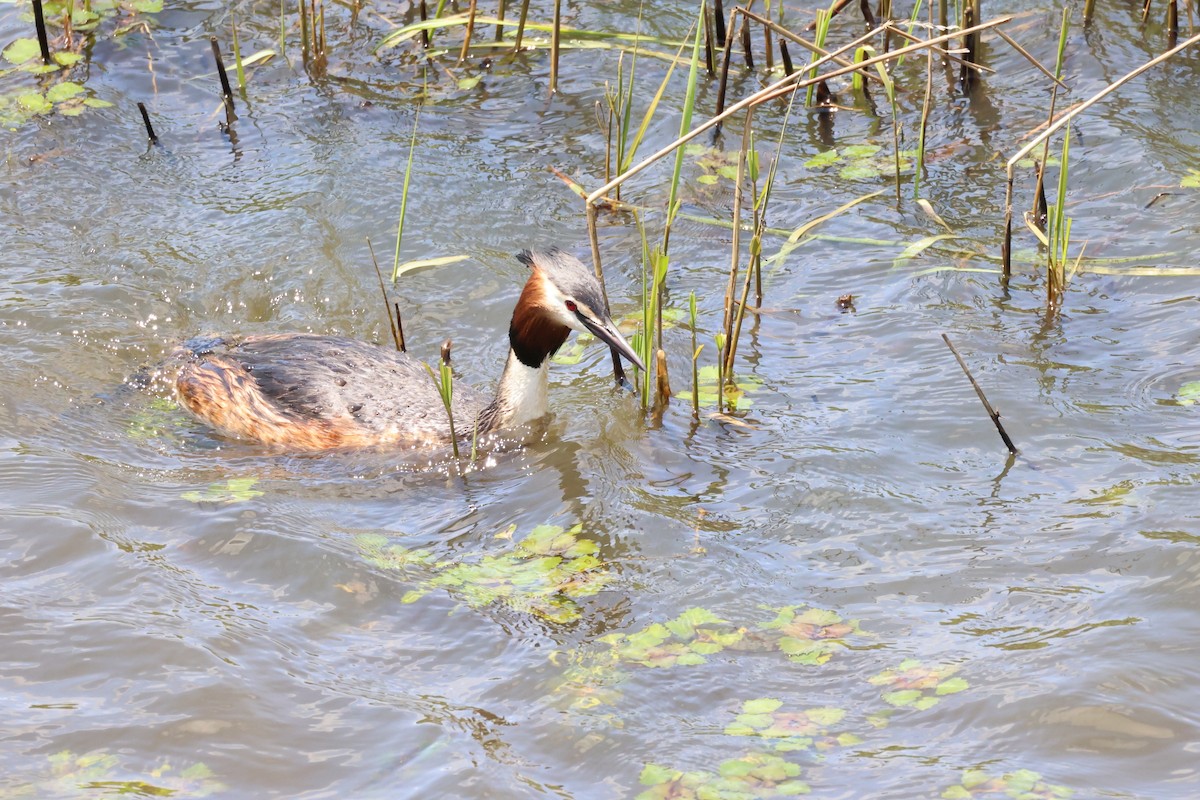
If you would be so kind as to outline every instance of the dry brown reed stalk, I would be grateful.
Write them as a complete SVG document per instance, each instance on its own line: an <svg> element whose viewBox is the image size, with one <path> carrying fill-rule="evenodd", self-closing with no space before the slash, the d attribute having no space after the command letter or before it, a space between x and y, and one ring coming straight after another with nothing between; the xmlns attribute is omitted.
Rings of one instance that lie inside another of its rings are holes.
<svg viewBox="0 0 1200 800"><path fill-rule="evenodd" d="M219 43L215 36L210 36L210 42L216 63L224 103L226 111L226 124L231 125L238 118L235 112L233 95L229 80L221 54Z"/></svg>
<svg viewBox="0 0 1200 800"><path fill-rule="evenodd" d="M498 43L502 41L505 16L506 12L506 0L500 0L499 2L497 16L498 22L496 26L495 41Z"/></svg>
<svg viewBox="0 0 1200 800"><path fill-rule="evenodd" d="M748 156L752 133L753 105L746 110L736 178L733 226L733 236L730 277L725 299L724 332L724 346L719 354L718 391L719 402L724 400L725 388L732 380L732 371L749 291L750 282L754 273L754 255L745 274L740 302L734 298L740 259L740 205L743 197L742 188L746 175ZM759 231L759 217L755 213L755 233Z"/></svg>
<svg viewBox="0 0 1200 800"><path fill-rule="evenodd" d="M1001 257L1003 261L1003 273L1006 278L1011 274L1011 234L1014 167L1033 150L1076 117L1128 82L1193 45L1200 43L1199 33L1136 68L1061 115L1056 121L1022 147L1018 152L1008 159L1006 166L1006 198L1005 239L1001 251Z"/></svg>
<svg viewBox="0 0 1200 800"><path fill-rule="evenodd" d="M667 368L667 360L665 350L661 348L656 350L655 357L656 387L656 407L660 409L664 408L669 402L672 395L669 383Z"/></svg>
<svg viewBox="0 0 1200 800"><path fill-rule="evenodd" d="M559 69L560 44L561 30L561 6L562 0L555 0L552 27L551 41L549 89L551 95L556 94Z"/></svg>
<svg viewBox="0 0 1200 800"><path fill-rule="evenodd" d="M520 51L529 10L530 0L523 0L512 52L516 53Z"/></svg>
<svg viewBox="0 0 1200 800"><path fill-rule="evenodd" d="M783 39L796 43L810 52L819 56L829 56L829 51L801 37L784 27L760 15L741 7L736 7L731 13L735 15L739 14L753 20L768 29L774 31ZM833 63L843 66L853 66L852 61L839 57L833 59ZM867 79L881 81L883 80L873 73L863 72ZM913 36L912 41L918 41L917 37Z"/></svg>
<svg viewBox="0 0 1200 800"><path fill-rule="evenodd" d="M157 145L159 141L152 126L147 109L143 102L138 102L137 105L141 115L147 133L148 139L150 145Z"/></svg>
<svg viewBox="0 0 1200 800"><path fill-rule="evenodd" d="M466 60L470 47L474 31L477 8L477 0L470 0L468 11L468 15L464 37L457 64L460 65Z"/></svg>
<svg viewBox="0 0 1200 800"><path fill-rule="evenodd" d="M405 352L406 348L399 320L400 318L399 304L395 302L395 318L392 314L392 309L382 275L371 240L368 236L367 242L378 281L384 304L385 312L388 318L389 326L396 349L401 352Z"/></svg>
<svg viewBox="0 0 1200 800"><path fill-rule="evenodd" d="M751 37L748 21L744 20L741 29L741 36L745 62L747 70L754 71Z"/></svg>
<svg viewBox="0 0 1200 800"><path fill-rule="evenodd" d="M1037 170L1037 180L1034 203L1031 213L1040 230L1045 233L1047 205L1044 182L1045 167L1048 162L1050 138L1044 140L1040 164ZM1048 113L1047 126L1051 125L1054 120L1058 91L1061 82L1056 76L1055 84L1051 89L1051 95ZM1060 29L1062 33L1059 37L1065 39L1062 43L1065 47L1065 40L1066 28L1069 21L1070 11L1069 7L1064 7ZM1059 73L1062 67L1061 57L1054 72ZM1066 165L1061 165L1064 170ZM1063 202L1061 197L1058 202Z"/></svg>
<svg viewBox="0 0 1200 800"><path fill-rule="evenodd" d="M959 365L966 375L997 430L1010 454L1015 455L1019 452L1000 420L1000 415L990 403L982 389L970 371L967 365L946 334L942 334L942 338L956 359Z"/></svg>
<svg viewBox="0 0 1200 800"><path fill-rule="evenodd" d="M951 51L943 48L928 48L946 60L966 67L980 73L985 73L994 74L996 70L982 65L969 63ZM901 28L896 28L894 32L900 37L910 42L920 42L920 38L908 32ZM1007 36L1003 34L1002 29L996 29L997 34L1002 35L1008 41L1012 42Z"/></svg>
<svg viewBox="0 0 1200 800"><path fill-rule="evenodd" d="M966 52L964 61L960 73L960 80L964 92L970 92L976 84L977 73L967 65L976 65L978 61L979 38L978 33L968 33L964 31L962 38L962 45ZM963 7L963 18L962 29L971 29L980 15L980 0L966 0Z"/></svg>
<svg viewBox="0 0 1200 800"><path fill-rule="evenodd" d="M715 48L714 44L715 34L713 15L712 9L706 6L704 13L704 44L706 71L710 78L715 77Z"/></svg>
<svg viewBox="0 0 1200 800"><path fill-rule="evenodd" d="M49 48L48 38L43 9L42 0L33 0L33 8L36 34L39 46L41 56L45 65L51 65L51 54Z"/></svg>
<svg viewBox="0 0 1200 800"><path fill-rule="evenodd" d="M816 83L889 61L929 47L939 45L965 34L987 30L1011 21L1012 16L1003 16L975 26L971 29L945 34L883 54L806 79L800 71L782 78L715 115L625 171L588 195L586 199L586 212L595 272L603 287L602 268L599 249L597 222L597 203L615 188L698 136L705 131L718 125L730 116L743 110ZM809 64L807 69L814 70L895 26L888 22Z"/></svg>

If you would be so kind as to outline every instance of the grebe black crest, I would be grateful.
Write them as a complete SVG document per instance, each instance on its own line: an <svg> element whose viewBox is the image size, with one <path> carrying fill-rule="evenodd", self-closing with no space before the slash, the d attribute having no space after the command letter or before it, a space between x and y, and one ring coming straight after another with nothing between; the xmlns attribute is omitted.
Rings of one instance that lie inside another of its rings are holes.
<svg viewBox="0 0 1200 800"><path fill-rule="evenodd" d="M177 353L183 362L174 381L179 401L191 414L226 435L299 450L376 446L431 446L450 443L451 433L444 405L423 363L407 354L353 339L309 334L279 334L230 338L196 338L182 344ZM532 271L515 306L509 330L510 351L493 398L456 383L452 406L456 434L462 438L495 433L525 425L547 413L548 362L573 330L594 334L638 368L646 368L612 323L598 279L576 257L557 249L521 252L517 258Z"/></svg>

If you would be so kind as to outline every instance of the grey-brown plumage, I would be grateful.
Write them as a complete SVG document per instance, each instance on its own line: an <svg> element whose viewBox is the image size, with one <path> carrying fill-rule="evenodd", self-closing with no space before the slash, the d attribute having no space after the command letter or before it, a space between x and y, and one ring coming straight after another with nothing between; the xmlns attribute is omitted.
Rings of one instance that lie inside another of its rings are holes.
<svg viewBox="0 0 1200 800"><path fill-rule="evenodd" d="M405 444L417 446L448 443L451 435L444 405L423 363L409 355L353 339L306 334L281 334L229 339L189 340L177 352L182 362L174 385L181 402L192 414L225 434L294 449L317 449ZM517 257L532 270L515 308L509 330L510 352L494 397L490 400L469 387L455 383L452 408L457 436L465 438L517 427L546 414L547 362L573 329L591 331L640 368L641 362L616 330L604 306L602 289L592 273L571 255L555 249L540 253L524 252Z"/></svg>

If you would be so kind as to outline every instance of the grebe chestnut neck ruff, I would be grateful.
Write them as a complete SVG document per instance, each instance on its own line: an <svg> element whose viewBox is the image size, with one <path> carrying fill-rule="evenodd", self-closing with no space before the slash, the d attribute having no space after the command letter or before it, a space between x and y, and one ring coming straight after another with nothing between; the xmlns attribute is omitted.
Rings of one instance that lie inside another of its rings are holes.
<svg viewBox="0 0 1200 800"><path fill-rule="evenodd" d="M423 363L407 354L353 339L306 334L275 334L232 339L192 339L176 352L183 362L174 381L179 402L194 416L225 435L298 450L377 446L433 446L450 443L451 435L445 407ZM510 351L494 397L489 399L468 387L455 384L452 407L457 436L469 439L477 429L480 436L522 426L547 414L548 362L573 330L594 334L638 368L646 368L610 319L598 280L577 258L556 248L539 252L523 251L517 258L532 270L513 312L509 331Z"/></svg>

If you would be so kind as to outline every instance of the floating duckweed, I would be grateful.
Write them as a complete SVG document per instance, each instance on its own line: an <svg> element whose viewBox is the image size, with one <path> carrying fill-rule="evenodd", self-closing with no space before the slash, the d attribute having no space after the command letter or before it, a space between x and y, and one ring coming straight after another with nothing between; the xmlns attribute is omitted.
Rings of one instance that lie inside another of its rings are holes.
<svg viewBox="0 0 1200 800"><path fill-rule="evenodd" d="M615 660L659 668L702 664L708 662L706 657L738 643L743 639L746 630L730 628L729 623L704 608L692 608L667 623L655 623L632 634L611 634L599 640L609 645Z"/></svg>
<svg viewBox="0 0 1200 800"><path fill-rule="evenodd" d="M119 756L103 751L94 751L82 754L64 750L49 756L44 775L35 782L6 787L0 794L4 797L92 798L100 794L115 796L120 795L148 797L157 796L206 797L226 791L227 787L214 779L212 770L201 762L185 767L164 760L147 772L123 768Z"/></svg>
<svg viewBox="0 0 1200 800"><path fill-rule="evenodd" d="M801 773L800 767L775 755L752 753L742 757L721 762L716 773L704 771L683 772L651 763L645 765L640 775L639 782L648 788L636 796L638 800L656 800L668 798L707 800L748 800L808 794L812 791L808 784L798 779Z"/></svg>
<svg viewBox="0 0 1200 800"><path fill-rule="evenodd" d="M760 698L744 702L741 713L725 729L726 735L739 736L756 736L772 740L774 749L781 752L812 750L825 751L837 746L846 746L860 743L862 739L851 733L832 734L829 729L843 720L846 713L842 708L820 707L799 711L783 710L783 702L773 698Z"/></svg>
<svg viewBox="0 0 1200 800"><path fill-rule="evenodd" d="M263 495L264 491L253 489L257 482L258 478L232 478L225 481L211 484L203 491L194 491L186 492L181 495L183 499L196 503L205 502L232 503L245 501Z"/></svg>
<svg viewBox="0 0 1200 800"><path fill-rule="evenodd" d="M754 404L748 393L760 389L764 381L752 375L739 378L725 386L725 406L740 410L748 409ZM697 373L699 404L703 407L718 406L719 390L718 385L719 375L717 366L710 364L698 369Z"/></svg>
<svg viewBox="0 0 1200 800"><path fill-rule="evenodd" d="M436 561L430 552L387 544L386 537L371 535L357 538L360 550L369 562L380 568L407 571L417 567L419 586L404 595L403 602L414 602L435 589L446 589L473 607L481 607L500 601L515 609L556 622L568 622L579 618L581 612L574 599L597 594L613 579L597 555L599 547L594 541L580 536L582 524L567 530L557 526L543 525L537 527L508 553L479 555L468 561Z"/></svg>
<svg viewBox="0 0 1200 800"><path fill-rule="evenodd" d="M764 629L777 631L783 636L778 640L779 647L793 662L811 665L820 665L829 661L837 650L847 647L845 638L862 633L858 620L847 620L834 611L798 606L786 606L778 609L775 618L763 625Z"/></svg>
<svg viewBox="0 0 1200 800"><path fill-rule="evenodd" d="M839 166L839 177L846 180L863 180L877 178L883 174L893 175L896 169L896 162L891 152L884 152L882 146L865 144L824 151L810 158L805 162L805 166L811 169L822 169L835 166ZM915 150L905 150L899 152L899 167L901 172L911 171L914 167L913 160L919 152Z"/></svg>
<svg viewBox="0 0 1200 800"><path fill-rule="evenodd" d="M959 670L957 666L951 665L926 666L916 659L907 659L896 668L886 670L868 679L870 684L886 688L881 698L890 705L899 708L912 708L918 710L927 710L937 704L941 696L957 693L969 688L968 682L960 677L950 677Z"/></svg>
<svg viewBox="0 0 1200 800"><path fill-rule="evenodd" d="M978 769L968 769L963 772L961 783L950 787L939 795L946 800L969 800L973 798L1020 798L1024 800L1064 800L1073 796L1075 792L1066 786L1051 784L1044 781L1039 773L1029 770L1021 769L996 777Z"/></svg>

